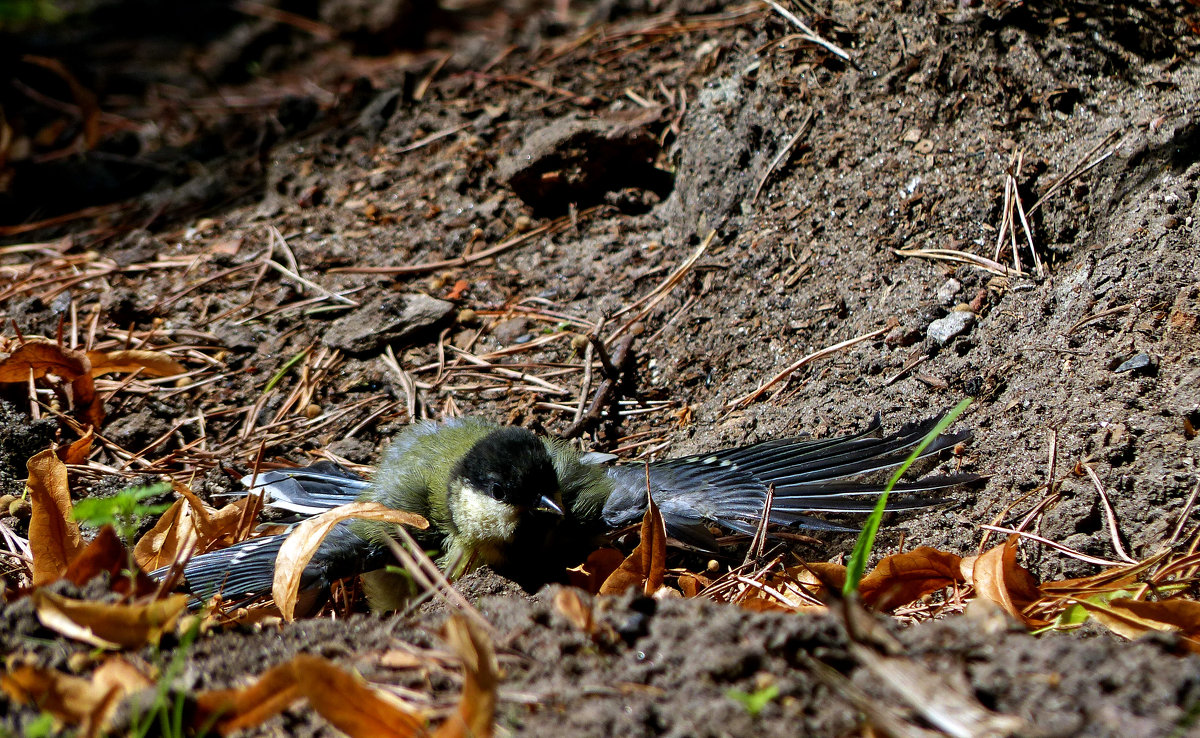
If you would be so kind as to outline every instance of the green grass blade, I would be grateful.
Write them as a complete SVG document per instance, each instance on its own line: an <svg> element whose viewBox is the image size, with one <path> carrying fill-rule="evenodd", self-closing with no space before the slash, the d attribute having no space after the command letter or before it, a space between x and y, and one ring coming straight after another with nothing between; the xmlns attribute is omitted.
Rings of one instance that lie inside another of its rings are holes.
<svg viewBox="0 0 1200 738"><path fill-rule="evenodd" d="M876 535L886 508L890 492L899 480L930 443L943 433L971 404L972 398L967 397L956 405L922 440L893 474L879 498L874 510L867 519L861 531L852 554L848 562L843 594L848 597L857 592L860 581L865 571L866 563L872 551Z"/></svg>

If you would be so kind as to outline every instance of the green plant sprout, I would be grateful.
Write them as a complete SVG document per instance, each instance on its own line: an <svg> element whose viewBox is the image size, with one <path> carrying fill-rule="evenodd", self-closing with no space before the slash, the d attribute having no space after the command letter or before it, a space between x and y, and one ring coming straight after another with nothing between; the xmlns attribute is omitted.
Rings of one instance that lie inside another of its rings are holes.
<svg viewBox="0 0 1200 738"><path fill-rule="evenodd" d="M896 469L879 498L873 511L867 519L861 531L847 565L843 594L848 597L857 593L860 581L865 571L866 563L872 552L875 539L885 511L890 492L909 467L916 461L927 446L932 442L962 414L973 401L968 397L961 401L937 423L913 450L902 465Z"/></svg>

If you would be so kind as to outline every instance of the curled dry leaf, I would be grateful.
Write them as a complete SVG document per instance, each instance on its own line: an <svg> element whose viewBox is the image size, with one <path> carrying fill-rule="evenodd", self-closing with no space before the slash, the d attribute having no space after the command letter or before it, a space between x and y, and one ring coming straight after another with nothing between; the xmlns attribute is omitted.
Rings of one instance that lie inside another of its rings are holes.
<svg viewBox="0 0 1200 738"><path fill-rule="evenodd" d="M152 530L148 531L136 544L134 550L135 559L143 569L152 570L169 565L186 557L229 546L244 539L247 528L256 518L261 502L259 496L247 496L216 510L206 505L185 485L176 483L173 488L183 499L177 501L159 519Z"/></svg>
<svg viewBox="0 0 1200 738"><path fill-rule="evenodd" d="M198 539L194 554L203 553L212 550L227 547L245 539L255 526L262 504L262 498L258 495L250 495L234 501L217 510L208 507L185 485L176 485L174 489L188 501L192 520Z"/></svg>
<svg viewBox="0 0 1200 738"><path fill-rule="evenodd" d="M190 505L186 500L180 498L159 519L153 528L144 535L134 546L134 559L141 568L151 571L171 564L189 550L195 550L197 538L190 511Z"/></svg>
<svg viewBox="0 0 1200 738"><path fill-rule="evenodd" d="M961 571L961 556L928 547L919 548L883 558L869 575L861 580L859 590L863 603L869 607L887 612L911 603L926 595L964 581Z"/></svg>
<svg viewBox="0 0 1200 738"><path fill-rule="evenodd" d="M38 336L27 336L24 343L0 360L0 382L9 383L27 382L32 373L33 379L39 379L49 374L53 374L67 381L71 381L90 372L91 364L86 355L82 352L64 347L54 341Z"/></svg>
<svg viewBox="0 0 1200 738"><path fill-rule="evenodd" d="M117 604L77 600L43 590L34 591L32 598L38 619L44 626L64 636L102 648L138 648L148 644L157 644L163 634L173 629L180 615L185 611L190 596L185 594L171 595L163 599L145 603Z"/></svg>
<svg viewBox="0 0 1200 738"><path fill-rule="evenodd" d="M1093 618L1117 634L1132 640L1152 631L1176 632L1180 634L1182 644L1191 651L1200 653L1200 603L1192 600L1174 599L1152 602L1123 597L1103 602L1098 598L1077 601Z"/></svg>
<svg viewBox="0 0 1200 738"><path fill-rule="evenodd" d="M712 581L706 577L695 573L685 572L678 576L678 585L682 594L686 598L696 597L702 591L711 585Z"/></svg>
<svg viewBox="0 0 1200 738"><path fill-rule="evenodd" d="M458 709L434 734L434 738L490 738L493 734L493 726L497 688L500 678L499 667L490 638L476 622L461 616L454 616L446 622L446 637L452 648L462 661L464 670L464 686Z"/></svg>
<svg viewBox="0 0 1200 738"><path fill-rule="evenodd" d="M423 530L428 527L428 522L422 517L413 513L397 510L374 502L356 502L340 506L300 523L284 542L277 557L272 593L274 599L286 620L293 620L299 595L300 581L306 566L329 531L340 522L350 519L364 519L403 525Z"/></svg>
<svg viewBox="0 0 1200 738"><path fill-rule="evenodd" d="M207 691L196 695L197 708L193 727L213 725L223 735L260 724L302 698L335 727L353 738L407 738L424 734L425 719L422 714L394 697L371 686L361 678L320 657L301 654L263 674L255 683L245 688Z"/></svg>
<svg viewBox="0 0 1200 738"><path fill-rule="evenodd" d="M118 372L127 373L141 370L144 375L155 377L165 377L184 373L185 368L167 355L159 351L143 350L122 350L110 352L90 351L86 354L91 364L90 374L93 378L108 373Z"/></svg>
<svg viewBox="0 0 1200 738"><path fill-rule="evenodd" d="M93 426L99 426L103 419L103 405L96 393L91 374L91 362L83 352L67 348L54 341L41 337L34 336L26 338L24 343L0 361L0 382L27 382L31 376L36 380L52 374L71 384L74 406L77 414Z"/></svg>
<svg viewBox="0 0 1200 738"><path fill-rule="evenodd" d="M114 658L105 661L89 679L25 664L0 677L0 685L14 702L33 705L67 724L80 726L80 734L87 736L97 735L107 728L122 698L151 685L151 681L135 667L124 659Z"/></svg>
<svg viewBox="0 0 1200 738"><path fill-rule="evenodd" d="M621 565L625 559L624 553L616 549L607 547L593 551L581 565L567 570L569 583L573 586L592 594L598 594L603 584Z"/></svg>
<svg viewBox="0 0 1200 738"><path fill-rule="evenodd" d="M812 603L803 600L799 595L803 593L820 602L827 602L830 591L841 592L846 575L846 569L844 565L826 562L806 562L799 565L786 567L781 575L772 578L771 583L778 591L795 596L788 599L795 599L798 607L811 607ZM762 595L760 591L756 598Z"/></svg>
<svg viewBox="0 0 1200 738"><path fill-rule="evenodd" d="M0 382L28 382L29 378L40 379L51 373L70 384L76 413L86 422L95 427L100 425L104 419L103 405L95 390L94 377L107 373L141 371L145 374L157 377L177 375L185 371L180 364L161 352L146 350L128 350L109 352L92 351L87 353L62 346L57 341L32 335L13 351L0 359Z"/></svg>
<svg viewBox="0 0 1200 738"><path fill-rule="evenodd" d="M64 449L60 449L58 453L61 459L67 464L82 464L86 462L91 453L94 439L94 429L90 426L85 434Z"/></svg>
<svg viewBox="0 0 1200 738"><path fill-rule="evenodd" d="M1026 609L1041 598L1041 593L1034 577L1016 561L1020 536L1013 534L1005 542L976 557L969 557L962 560L960 566L965 581L974 586L978 596L996 602L1007 612L1031 628L1040 628L1048 625L1048 621L1025 615Z"/></svg>
<svg viewBox="0 0 1200 738"><path fill-rule="evenodd" d="M572 589L561 589L555 595L554 600L555 608L577 629L590 636L597 631L592 608L589 604L585 603L576 591Z"/></svg>
<svg viewBox="0 0 1200 738"><path fill-rule="evenodd" d="M112 590L124 594L130 592L129 556L124 545L110 525L103 526L97 535L72 562L63 577L80 587L104 571L109 574ZM134 597L156 592L159 584L146 575L142 570L138 569L134 575Z"/></svg>
<svg viewBox="0 0 1200 738"><path fill-rule="evenodd" d="M665 525L660 512L652 497L648 497L649 504L641 525L639 544L618 568L604 582L600 589L600 594L619 594L634 586L641 586L644 595L652 596L662 587L665 575L666 537Z"/></svg>
<svg viewBox="0 0 1200 738"><path fill-rule="evenodd" d="M33 555L33 583L35 587L54 582L65 575L71 563L82 552L84 545L78 526L71 520L71 503L67 480L67 469L52 450L45 450L30 458L27 465L29 475L27 482L32 507L29 534L30 547Z"/></svg>

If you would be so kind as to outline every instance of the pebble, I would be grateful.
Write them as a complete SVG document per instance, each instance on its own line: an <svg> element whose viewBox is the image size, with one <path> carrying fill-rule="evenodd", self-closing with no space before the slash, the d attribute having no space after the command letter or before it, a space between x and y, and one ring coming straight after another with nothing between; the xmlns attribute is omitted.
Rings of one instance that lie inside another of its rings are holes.
<svg viewBox="0 0 1200 738"><path fill-rule="evenodd" d="M927 329L927 336L943 346L947 344L952 339L968 330L975 323L975 314L971 312L956 310L941 318L930 323Z"/></svg>
<svg viewBox="0 0 1200 738"><path fill-rule="evenodd" d="M956 279L950 278L937 290L936 295L938 302L943 305L951 303L956 295L962 288L962 283Z"/></svg>
<svg viewBox="0 0 1200 738"><path fill-rule="evenodd" d="M1153 374L1157 368L1154 359L1149 354L1143 353L1139 353L1119 365L1113 372L1118 373Z"/></svg>

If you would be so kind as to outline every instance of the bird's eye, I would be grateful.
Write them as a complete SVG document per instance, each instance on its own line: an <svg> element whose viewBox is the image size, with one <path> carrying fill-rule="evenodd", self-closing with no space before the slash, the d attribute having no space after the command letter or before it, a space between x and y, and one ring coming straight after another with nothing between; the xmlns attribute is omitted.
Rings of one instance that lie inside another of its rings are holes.
<svg viewBox="0 0 1200 738"><path fill-rule="evenodd" d="M495 500L503 502L507 500L507 488L500 480L490 480L486 485L487 494Z"/></svg>

